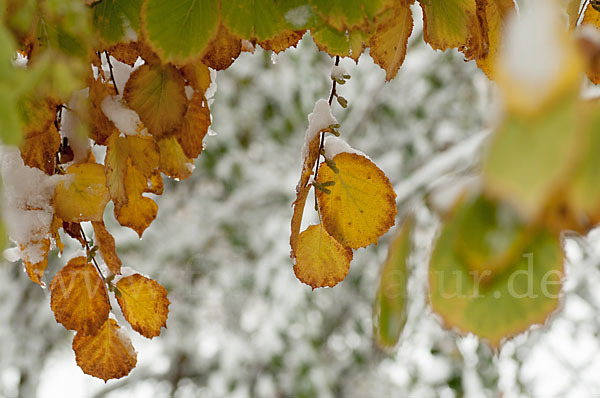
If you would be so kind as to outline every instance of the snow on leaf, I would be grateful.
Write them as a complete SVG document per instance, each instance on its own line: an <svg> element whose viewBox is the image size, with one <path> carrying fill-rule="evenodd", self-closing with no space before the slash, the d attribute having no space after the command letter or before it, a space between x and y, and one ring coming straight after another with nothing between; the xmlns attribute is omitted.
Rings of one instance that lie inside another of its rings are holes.
<svg viewBox="0 0 600 398"><path fill-rule="evenodd" d="M166 322L168 315L168 309L170 302L167 297L167 292L165 288L155 281L138 274L120 278L116 285L120 293L116 298L125 318L135 330L145 337L152 338L160 335L161 328L166 326Z"/></svg>
<svg viewBox="0 0 600 398"><path fill-rule="evenodd" d="M94 231L94 241L99 248L101 255L110 271L114 274L120 274L122 262L121 261L117 254L116 249L115 239L106 228L103 221L93 221L92 224Z"/></svg>
<svg viewBox="0 0 600 398"><path fill-rule="evenodd" d="M181 146L175 137L169 137L158 140L159 155L160 153L159 169L169 177L181 180L188 178L192 173L193 167L193 163L192 159L188 158L184 152Z"/></svg>
<svg viewBox="0 0 600 398"><path fill-rule="evenodd" d="M558 305L563 275L563 254L558 236L546 230L534 228L529 231L527 242L517 248L511 248L506 268L487 280L482 280L479 276L472 273L463 255L456 250L457 240L470 226L461 222L461 213L467 211L476 201L468 200L457 207L456 216L449 220L438 239L431 258L429 272L429 298L433 310L442 317L445 326L449 328L457 328L464 333L473 333L485 340L497 350L506 340L528 329L533 325L545 322ZM488 240L493 232L502 234L501 226L490 225L486 234L472 235L482 241ZM478 246L483 247L486 242L481 242Z"/></svg>
<svg viewBox="0 0 600 398"><path fill-rule="evenodd" d="M76 331L82 335L95 335L108 318L110 310L110 305L106 288L102 279L92 264L84 257L77 257L70 260L54 277L50 285L51 303L51 308L54 313L57 322L61 323L65 328Z"/></svg>
<svg viewBox="0 0 600 398"><path fill-rule="evenodd" d="M157 146L152 138L137 136L120 137L114 133L108 140L108 147L105 161L106 167L106 183L115 206L114 210L115 216L121 225L130 227L136 231L140 237L156 216L158 207L152 199L142 196L143 193L150 192L158 194L162 193L162 180L157 169L159 162L159 152Z"/></svg>
<svg viewBox="0 0 600 398"><path fill-rule="evenodd" d="M349 266L353 256L351 249L345 248L330 235L322 225L311 225L299 235L296 254L296 262L294 266L294 271L298 279L302 282L314 288L335 286L345 278L349 270Z"/></svg>
<svg viewBox="0 0 600 398"><path fill-rule="evenodd" d="M117 379L128 375L132 369L136 366L137 360L137 354L134 349L129 338L119 326L114 319L108 319L96 334L92 335L84 335L79 333L74 337L72 347L75 353L76 361L79 367L87 374L104 380Z"/></svg>
<svg viewBox="0 0 600 398"><path fill-rule="evenodd" d="M395 3L390 12L377 21L377 27L375 33L369 40L370 51L373 61L386 71L386 81L392 80L396 75L399 68L402 64L406 55L408 39L412 32L413 26L413 19L409 1L403 2L400 1Z"/></svg>
<svg viewBox="0 0 600 398"><path fill-rule="evenodd" d="M337 169L337 173L325 163L321 164L317 178L317 183L322 184L333 181L334 185L328 187L330 194L318 189L317 194L321 216L325 227L332 236L345 247L356 249L361 247L365 247L372 243L377 243L378 239L394 225L396 212L395 194L387 177L375 164L365 157L357 154L343 152L334 157L333 161Z"/></svg>
<svg viewBox="0 0 600 398"><path fill-rule="evenodd" d="M156 53L160 56L163 61L173 61L183 63L203 54L209 43L217 32L219 24L219 0L174 0L167 2L160 0L146 0L143 5L142 12L142 22L145 35ZM235 2L223 2L227 3L237 3Z"/></svg>
<svg viewBox="0 0 600 398"><path fill-rule="evenodd" d="M387 258L382 266L373 311L373 334L376 342L381 348L388 349L394 347L398 342L407 320L407 290L408 276L407 263L411 248L411 236L413 220L406 220L389 247Z"/></svg>
<svg viewBox="0 0 600 398"><path fill-rule="evenodd" d="M183 116L186 110L187 100L185 93L185 81L180 71L172 65L167 65L163 68L159 65L143 65L132 74L126 84L123 96L126 102L138 115L151 134L158 138L165 136L181 126Z"/></svg>
<svg viewBox="0 0 600 398"><path fill-rule="evenodd" d="M96 144L102 145L106 145L106 141L116 130L115 124L107 117L102 108L102 104L108 96L114 94L114 88L111 88L107 83L103 83L100 78L98 79L91 79L89 87L89 94L88 98L89 102L88 110L90 121L90 137L94 140Z"/></svg>
<svg viewBox="0 0 600 398"><path fill-rule="evenodd" d="M227 28L221 24L219 27L217 34L209 44L203 56L202 61L204 64L216 70L222 70L226 69L233 64L233 63L241 53L241 39L235 35L231 34Z"/></svg>
<svg viewBox="0 0 600 398"><path fill-rule="evenodd" d="M424 39L433 49L443 51L452 48L462 48L469 45L470 40L473 28L477 26L478 22L476 12L476 0L418 0L423 11L424 27L423 29Z"/></svg>
<svg viewBox="0 0 600 398"><path fill-rule="evenodd" d="M58 102L49 98L35 98L30 100L26 100L22 107L24 118L26 122L24 128L24 138L21 143L21 156L25 164L31 167L35 167L50 175L54 174L56 154L59 150L61 139L54 123L56 116Z"/></svg>
<svg viewBox="0 0 600 398"><path fill-rule="evenodd" d="M106 184L105 169L103 165L95 163L82 163L73 165L68 168L66 173L67 179L59 183L55 188L54 203L56 215L64 221L69 222L96 221L101 221L106 204L111 199Z"/></svg>

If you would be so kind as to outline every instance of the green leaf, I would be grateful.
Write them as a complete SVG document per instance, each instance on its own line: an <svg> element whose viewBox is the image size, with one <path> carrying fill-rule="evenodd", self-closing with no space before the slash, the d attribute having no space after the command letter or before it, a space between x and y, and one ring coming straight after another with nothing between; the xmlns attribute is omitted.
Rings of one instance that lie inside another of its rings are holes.
<svg viewBox="0 0 600 398"><path fill-rule="evenodd" d="M339 31L361 27L365 27L372 23L375 16L384 11L391 4L386 0L311 0L316 12L333 28Z"/></svg>
<svg viewBox="0 0 600 398"><path fill-rule="evenodd" d="M202 55L217 31L219 23L219 2L215 0L175 0L171 1L157 0L145 0L142 10L142 22L147 37L153 48L161 57L165 61L183 62Z"/></svg>
<svg viewBox="0 0 600 398"><path fill-rule="evenodd" d="M407 307L406 299L408 275L407 264L411 249L411 234L414 222L410 219L405 222L389 248L387 259L382 267L379 284L376 295L373 313L373 335L378 345L383 348L391 348L397 344L407 320Z"/></svg>
<svg viewBox="0 0 600 398"><path fill-rule="evenodd" d="M492 139L487 158L484 162L484 171L487 178L487 188L489 192L514 204L526 218L537 219L548 203L564 184L573 161L578 154L581 142L577 129L577 103L575 98L569 96L534 114L510 114Z"/></svg>
<svg viewBox="0 0 600 398"><path fill-rule="evenodd" d="M486 340L493 348L498 348L504 340L524 331L534 324L544 323L548 317L558 306L563 272L563 254L558 236L543 229L529 229L527 241L517 250L511 245L512 253L506 260L507 264L501 272L488 271L494 276L485 280L471 270L462 254L455 250L458 241L472 225L463 221L465 213L477 211L482 217L486 211L501 212L504 205L496 203L483 206L478 204L481 199L463 201L456 211L456 216L450 220L443 229L432 255L429 272L429 297L433 310L441 316L447 328L456 328L465 333L471 332ZM478 236L481 241L488 241L491 232L502 235L502 226L490 222L486 229L487 234ZM485 247L487 243L477 242L478 247ZM472 207L479 207L478 211Z"/></svg>
<svg viewBox="0 0 600 398"><path fill-rule="evenodd" d="M223 1L221 4L221 12L224 25L233 33L244 39L255 39L262 41L270 39L282 33L286 30L290 28L286 22L280 8L274 0L240 0L236 1Z"/></svg>
<svg viewBox="0 0 600 398"><path fill-rule="evenodd" d="M467 45L473 28L478 22L476 14L476 0L419 0L423 13L424 25L423 29L424 39L433 49L443 51L450 48L459 48Z"/></svg>
<svg viewBox="0 0 600 398"><path fill-rule="evenodd" d="M93 16L94 26L106 44L114 44L121 40L125 32L125 24L127 19L130 26L137 32L139 32L140 26L140 13L142 0L102 0L93 5Z"/></svg>

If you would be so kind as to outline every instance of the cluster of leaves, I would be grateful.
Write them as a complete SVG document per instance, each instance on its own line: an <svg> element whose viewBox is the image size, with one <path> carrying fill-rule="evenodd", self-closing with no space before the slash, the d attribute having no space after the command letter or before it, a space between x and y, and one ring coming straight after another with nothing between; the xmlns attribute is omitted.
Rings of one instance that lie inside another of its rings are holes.
<svg viewBox="0 0 600 398"><path fill-rule="evenodd" d="M155 282L138 274L123 277L113 238L104 225L104 209L112 200L116 221L141 235L156 217L158 205L144 194L161 194L164 188L161 173L175 179L188 178L211 120L205 93L211 82L209 69L226 70L243 51L253 51L256 45L277 53L295 45L308 29L318 48L333 56L346 56L357 60L366 47L391 80L403 62L413 25L412 0L286 1L154 0L8 0L0 10L0 49L3 61L0 67L0 132L4 143L18 145L24 163L51 176L64 176L54 190L52 224L28 241L17 242L24 251L29 246L43 248L44 260L24 263L31 280L41 285L52 245L62 250L59 229L82 244L89 256L74 258L58 272L51 284L52 308L59 323L77 332L73 345L78 363L86 373L106 379L124 376L135 364L135 356L115 321L109 318L108 291L114 292L126 320L142 335L154 338L165 324L168 308L167 292ZM572 83L579 75L579 63L573 66L541 108L532 109L521 101L528 96L495 69L505 19L516 9L513 0L418 0L424 15L424 40L437 50L456 48L506 88L510 111L496 136L484 167L486 178L484 194L458 203L438 242L430 265L431 276L440 270L460 282L460 299L445 299L433 275L430 281L431 303L449 325L477 333L495 345L502 339L546 318L558 300L509 301L503 293L507 274L524 267L520 254L529 253L544 259L542 270L556 271L552 280L560 280L562 260L558 231L569 228L583 233L598 220L595 178L596 105L578 99ZM336 128L323 130L309 143L294 207L291 243L296 275L312 287L333 286L346 277L353 250L373 243L395 223L395 195L385 175L365 155L343 152L321 163L324 135ZM406 255L393 254L383 271L381 291L393 290L377 297L378 334L387 345L393 345L403 325L401 284L388 282L396 266L405 266ZM320 223L299 233L305 201L314 186ZM597 82L598 49L594 43L583 43L592 81ZM106 112L109 107L140 119L133 127ZM80 223L92 222L96 245L90 245ZM598 26L598 13L590 3L583 21ZM104 160L97 161L87 143L107 147ZM75 120L74 133L66 134L62 121L65 111ZM396 249L408 254L408 232L404 230ZM124 83L113 71L113 65L131 70ZM500 247L484 239L491 234L500 236ZM487 288L483 299L464 293ZM105 276L97 262L98 249L106 266ZM488 315L492 306L505 309L500 314ZM15 60L16 51L27 63L23 68ZM523 152L514 164L506 161ZM343 107L347 100L337 97Z"/></svg>
<svg viewBox="0 0 600 398"><path fill-rule="evenodd" d="M337 123L320 130L307 144L308 150L303 160L301 178L296 189L296 199L293 204L294 210L291 222L291 256L294 261L294 271L298 279L313 288L334 286L346 278L353 255L352 250L367 246L374 243L394 225L397 210L395 201L396 195L386 175L369 159L361 153L341 152L329 159L324 149L325 134L339 135ZM318 213L320 223L309 227L300 233L302 219L307 198L313 186L315 191L315 208ZM315 113L322 107L329 107L336 92L336 83L345 83L344 79L332 75L333 87L329 104L319 103L315 106ZM311 184L313 168L315 177ZM340 103L346 105L345 100ZM319 163L322 156L323 162Z"/></svg>
<svg viewBox="0 0 600 398"><path fill-rule="evenodd" d="M581 98L581 75L585 72L593 83L598 83L598 43L588 35L600 33L600 14L594 2L583 2L581 27L575 29L580 18L580 1L572 1L567 10L571 21L570 26L555 22L551 32L561 64L556 75L546 82L543 90L532 92L528 83L511 74L507 67L501 63L496 66L497 83L504 95L505 114L491 140L482 164L482 183L463 192L449 211L441 212L445 224L435 245L429 268L429 300L434 311L441 316L446 327L457 329L463 333L475 333L496 350L509 338L529 329L531 325L545 323L559 305L564 273L561 234L585 234L598 224L600 198L596 180L599 167L597 156L600 128L600 102ZM406 317L405 311L406 267L409 260L411 223L407 222L390 250L389 258L384 265L375 305L374 332L378 343L384 347L393 347L400 337ZM593 29L587 36L578 33L585 29Z"/></svg>

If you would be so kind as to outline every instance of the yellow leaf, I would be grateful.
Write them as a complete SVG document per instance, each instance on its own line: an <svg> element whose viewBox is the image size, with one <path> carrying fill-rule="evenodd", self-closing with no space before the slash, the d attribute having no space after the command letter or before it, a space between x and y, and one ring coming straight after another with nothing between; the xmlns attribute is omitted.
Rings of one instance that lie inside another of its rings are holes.
<svg viewBox="0 0 600 398"><path fill-rule="evenodd" d="M138 115L151 134L159 138L169 134L181 126L187 105L187 99L185 93L185 81L181 72L170 64L163 67L159 65L150 65L146 64L137 69L130 77L126 84L123 96L126 102Z"/></svg>
<svg viewBox="0 0 600 398"><path fill-rule="evenodd" d="M170 303L167 297L167 292L165 288L155 281L139 274L135 274L118 280L116 285L120 294L116 298L125 318L135 330L145 337L152 338L160 334L161 327L166 327L166 322L168 314L168 307Z"/></svg>
<svg viewBox="0 0 600 398"><path fill-rule="evenodd" d="M121 330L116 321L112 319L108 319L102 326L97 334L87 336L79 333L74 337L72 347L75 353L76 361L79 367L87 374L104 380L117 379L126 376L136 366L137 360L137 354L134 349L128 336Z"/></svg>
<svg viewBox="0 0 600 398"><path fill-rule="evenodd" d="M333 287L343 280L346 276L349 270L349 265L353 257L351 249L346 249L329 234L322 225L312 225L300 234L297 245L296 258L296 262L294 266L294 271L298 279L302 282L314 288L323 287Z"/></svg>
<svg viewBox="0 0 600 398"><path fill-rule="evenodd" d="M378 238L388 231L395 222L395 216L397 212L395 200L396 195L387 177L376 165L364 156L353 153L342 152L333 158L338 173L334 172L326 163L322 163L317 178L317 183L322 184L333 181L334 185L328 187L330 194L317 189L319 206L324 226L331 235L345 247L356 249L360 247L365 247L372 243L377 243Z"/></svg>
<svg viewBox="0 0 600 398"><path fill-rule="evenodd" d="M164 138L158 141L160 157L159 169L169 177L181 180L187 178L192 175L193 165L192 160L185 155L181 146L174 136L168 138Z"/></svg>
<svg viewBox="0 0 600 398"><path fill-rule="evenodd" d="M104 209L110 198L106 184L105 169L103 165L94 163L84 163L72 165L68 168L66 175L69 177L64 181L62 181L55 187L54 204L56 215L64 221L69 222L96 221L101 221L104 211Z"/></svg>
<svg viewBox="0 0 600 398"><path fill-rule="evenodd" d="M55 315L56 320L68 329L75 330L82 335L94 335L109 317L110 305L107 292L103 281L94 266L84 257L77 257L70 260L54 277L50 285L51 303L51 308Z"/></svg>
<svg viewBox="0 0 600 398"><path fill-rule="evenodd" d="M160 194L162 190L162 181L158 170L159 158L158 147L151 138L139 136L131 136L121 137L117 134L113 134L108 140L107 152L105 161L106 167L106 182L112 199L115 204L115 216L121 225L130 227L136 231L140 237L156 216L158 207L152 199L144 197L143 193L150 192Z"/></svg>
<svg viewBox="0 0 600 398"><path fill-rule="evenodd" d="M424 26L423 30L424 36L424 40L434 49L443 51L452 48L460 48L468 46L471 38L473 28L478 24L476 13L476 0L419 0L423 13Z"/></svg>
<svg viewBox="0 0 600 398"><path fill-rule="evenodd" d="M502 34L505 29L507 19L512 13L516 12L515 5L513 0L477 0L481 7L477 11L483 13L482 18L486 19L488 43L487 51L481 56L476 59L477 64L482 71L492 80L495 75L496 60L499 48L501 47Z"/></svg>
<svg viewBox="0 0 600 398"><path fill-rule="evenodd" d="M181 70L182 70L184 77L188 83L201 98L203 97L207 89L211 83L210 71L206 65L201 62L191 62L183 66Z"/></svg>
<svg viewBox="0 0 600 398"><path fill-rule="evenodd" d="M378 22L376 30L369 43L372 60L386 71L386 80L390 81L396 76L398 69L402 64L405 58L406 54L408 40L413 28L413 20L410 5L414 1L397 1L394 5L390 13L384 17Z"/></svg>
<svg viewBox="0 0 600 398"><path fill-rule="evenodd" d="M121 274L121 267L122 263L116 252L116 246L114 237L109 233L105 226L103 221L93 221L92 224L94 231L95 242L98 246L103 259L110 271L114 274Z"/></svg>
<svg viewBox="0 0 600 398"><path fill-rule="evenodd" d="M21 156L25 164L31 167L35 167L43 171L49 175L53 175L55 170L55 159L61 143L60 136L54 124L56 117L58 102L48 98L41 99L37 98L25 102L24 109L26 121L24 129L24 138L21 144Z"/></svg>
<svg viewBox="0 0 600 398"><path fill-rule="evenodd" d="M219 27L217 34L209 44L203 56L202 61L204 64L216 70L223 70L229 67L241 53L241 39L231 33L222 23Z"/></svg>
<svg viewBox="0 0 600 398"><path fill-rule="evenodd" d="M27 247L39 246L43 253L43 260L36 263L33 263L25 259L24 260L25 270L31 281L43 287L46 285L42 281L43 276L48 264L48 254L50 246L50 240L46 238L40 241L31 241L27 243ZM23 251L24 247L20 246L21 250Z"/></svg>

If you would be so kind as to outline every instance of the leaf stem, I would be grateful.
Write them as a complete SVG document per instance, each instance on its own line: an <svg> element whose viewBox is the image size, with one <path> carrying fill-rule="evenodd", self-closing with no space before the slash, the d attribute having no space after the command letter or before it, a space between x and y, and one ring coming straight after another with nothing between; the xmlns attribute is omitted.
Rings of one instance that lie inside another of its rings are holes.
<svg viewBox="0 0 600 398"><path fill-rule="evenodd" d="M317 159L314 176L315 182L318 175L320 162L320 158L324 145L325 131L321 132L319 150L319 158ZM328 102L329 106L331 107L333 99L337 94L336 89L337 84L336 80L332 79L333 83L332 82L332 87ZM317 194L316 189L314 190L315 200L315 209L319 216L320 221L321 217L319 210ZM340 57L336 55L335 62L335 66L339 66Z"/></svg>

